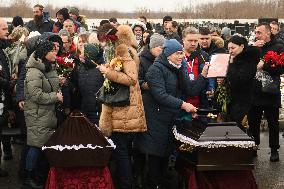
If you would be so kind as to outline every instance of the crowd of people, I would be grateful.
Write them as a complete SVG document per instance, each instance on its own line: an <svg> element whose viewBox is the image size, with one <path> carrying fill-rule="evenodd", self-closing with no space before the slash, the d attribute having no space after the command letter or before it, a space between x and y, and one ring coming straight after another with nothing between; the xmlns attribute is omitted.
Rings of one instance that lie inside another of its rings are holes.
<svg viewBox="0 0 284 189"><path fill-rule="evenodd" d="M14 17L10 27L4 19L0 18L0 130L10 125L21 129L23 135L13 138L0 134L0 140L3 146L3 161L13 160L12 141L24 144L18 173L23 176L23 188L43 188L49 168L48 161L43 153L42 148L56 130L73 111L78 110L89 120L98 127L104 136L111 138L116 147L111 156L116 168L111 171L115 187L120 189L143 188L155 189L166 188L164 174L169 164L169 157L176 150L172 129L177 119L190 121L194 119L198 108L210 109L217 108L220 112L220 121L234 121L243 130L254 138L256 145L260 145L260 123L264 113L269 129L269 146L271 150L270 162L279 161L279 110L281 106L280 75L284 73L284 67L273 63L269 64L265 58L271 52L279 54L284 53L284 41L279 33L280 27L277 22L259 24L254 28L255 39L249 43L245 36L238 34L232 35L229 28L188 27L181 29L171 16L164 16L161 31L155 30L143 15L132 25L120 25L115 17L101 21L96 31L89 31L85 22L86 18L80 14L78 9L74 7L60 9L56 14L56 23L45 13L43 5L34 5L33 10L33 19L25 24L20 16ZM128 86L129 94L128 103L119 106L102 103L96 95L102 86L109 89L122 87ZM207 78L211 56L220 53L230 53L230 59L226 78ZM271 87L268 91L263 89L262 80L256 78L257 73L269 74L276 88ZM8 172L0 168L0 177L8 177ZM243 122L248 119L248 128ZM143 175L147 166L147 176ZM257 156L257 149L253 155Z"/></svg>

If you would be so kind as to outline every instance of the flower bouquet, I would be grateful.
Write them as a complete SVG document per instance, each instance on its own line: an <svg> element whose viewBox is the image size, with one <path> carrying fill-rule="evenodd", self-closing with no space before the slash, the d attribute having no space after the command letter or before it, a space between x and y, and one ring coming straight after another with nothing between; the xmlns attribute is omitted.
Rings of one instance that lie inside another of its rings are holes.
<svg viewBox="0 0 284 189"><path fill-rule="evenodd" d="M68 78L73 69L75 65L74 59L69 56L67 57L57 57L56 62L57 60L57 72L59 76L64 76L62 77Z"/></svg>

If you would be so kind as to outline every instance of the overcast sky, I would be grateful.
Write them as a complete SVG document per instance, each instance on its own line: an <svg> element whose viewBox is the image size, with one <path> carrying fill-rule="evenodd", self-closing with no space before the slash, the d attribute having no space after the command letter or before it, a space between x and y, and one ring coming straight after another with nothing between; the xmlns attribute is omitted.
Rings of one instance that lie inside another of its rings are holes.
<svg viewBox="0 0 284 189"><path fill-rule="evenodd" d="M179 9L179 8L183 6L187 6L191 3L196 5L196 4L212 2L217 2L222 1L224 0L47 0L43 1L37 0L28 0L32 5L38 3L45 5L49 3L50 4L57 6L55 7L74 6L93 9L94 8L95 8L99 10L114 10L126 12L132 12L138 9L139 8L144 7L148 8L152 11L158 11L162 9L164 10L162 11L175 11ZM11 2L10 0L0 0L0 4Z"/></svg>

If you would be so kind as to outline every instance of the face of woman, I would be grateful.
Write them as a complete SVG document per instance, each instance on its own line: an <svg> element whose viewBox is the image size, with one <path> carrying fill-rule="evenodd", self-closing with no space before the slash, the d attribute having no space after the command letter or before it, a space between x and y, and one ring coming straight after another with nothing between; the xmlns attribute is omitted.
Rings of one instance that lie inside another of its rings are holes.
<svg viewBox="0 0 284 189"><path fill-rule="evenodd" d="M168 57L168 60L177 65L180 65L183 59L185 54L184 53L183 51L178 51L172 54Z"/></svg>
<svg viewBox="0 0 284 189"><path fill-rule="evenodd" d="M83 47L85 43L83 39L80 37L78 39L78 48L80 52L83 52Z"/></svg>
<svg viewBox="0 0 284 189"><path fill-rule="evenodd" d="M160 46L150 49L151 54L155 57L159 56L163 50L163 47L161 46Z"/></svg>
<svg viewBox="0 0 284 189"><path fill-rule="evenodd" d="M230 54L233 58L235 57L243 51L244 47L244 45L238 45L231 42L228 44L229 55Z"/></svg>
<svg viewBox="0 0 284 189"><path fill-rule="evenodd" d="M48 52L46 56L45 55L46 60L53 62L57 59L56 58L57 53L55 47L52 51Z"/></svg>

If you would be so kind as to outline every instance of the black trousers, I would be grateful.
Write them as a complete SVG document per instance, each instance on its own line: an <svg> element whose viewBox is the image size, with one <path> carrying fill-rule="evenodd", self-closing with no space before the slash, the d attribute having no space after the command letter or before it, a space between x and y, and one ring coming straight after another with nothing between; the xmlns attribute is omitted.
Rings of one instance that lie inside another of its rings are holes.
<svg viewBox="0 0 284 189"><path fill-rule="evenodd" d="M5 154L9 154L13 152L12 151L10 139L12 137L8 136L3 136L2 134L2 130L3 128L8 126L8 122L7 118L3 115L0 115L0 158L2 154L1 146L1 142L3 146L3 151Z"/></svg>
<svg viewBox="0 0 284 189"><path fill-rule="evenodd" d="M254 138L256 145L260 145L260 125L263 113L264 111L264 114L267 120L269 129L269 146L270 148L275 150L279 148L280 148L279 141L279 120L278 122L279 116L279 108L275 107L259 106L253 106L250 110L248 115L249 131L249 132Z"/></svg>

